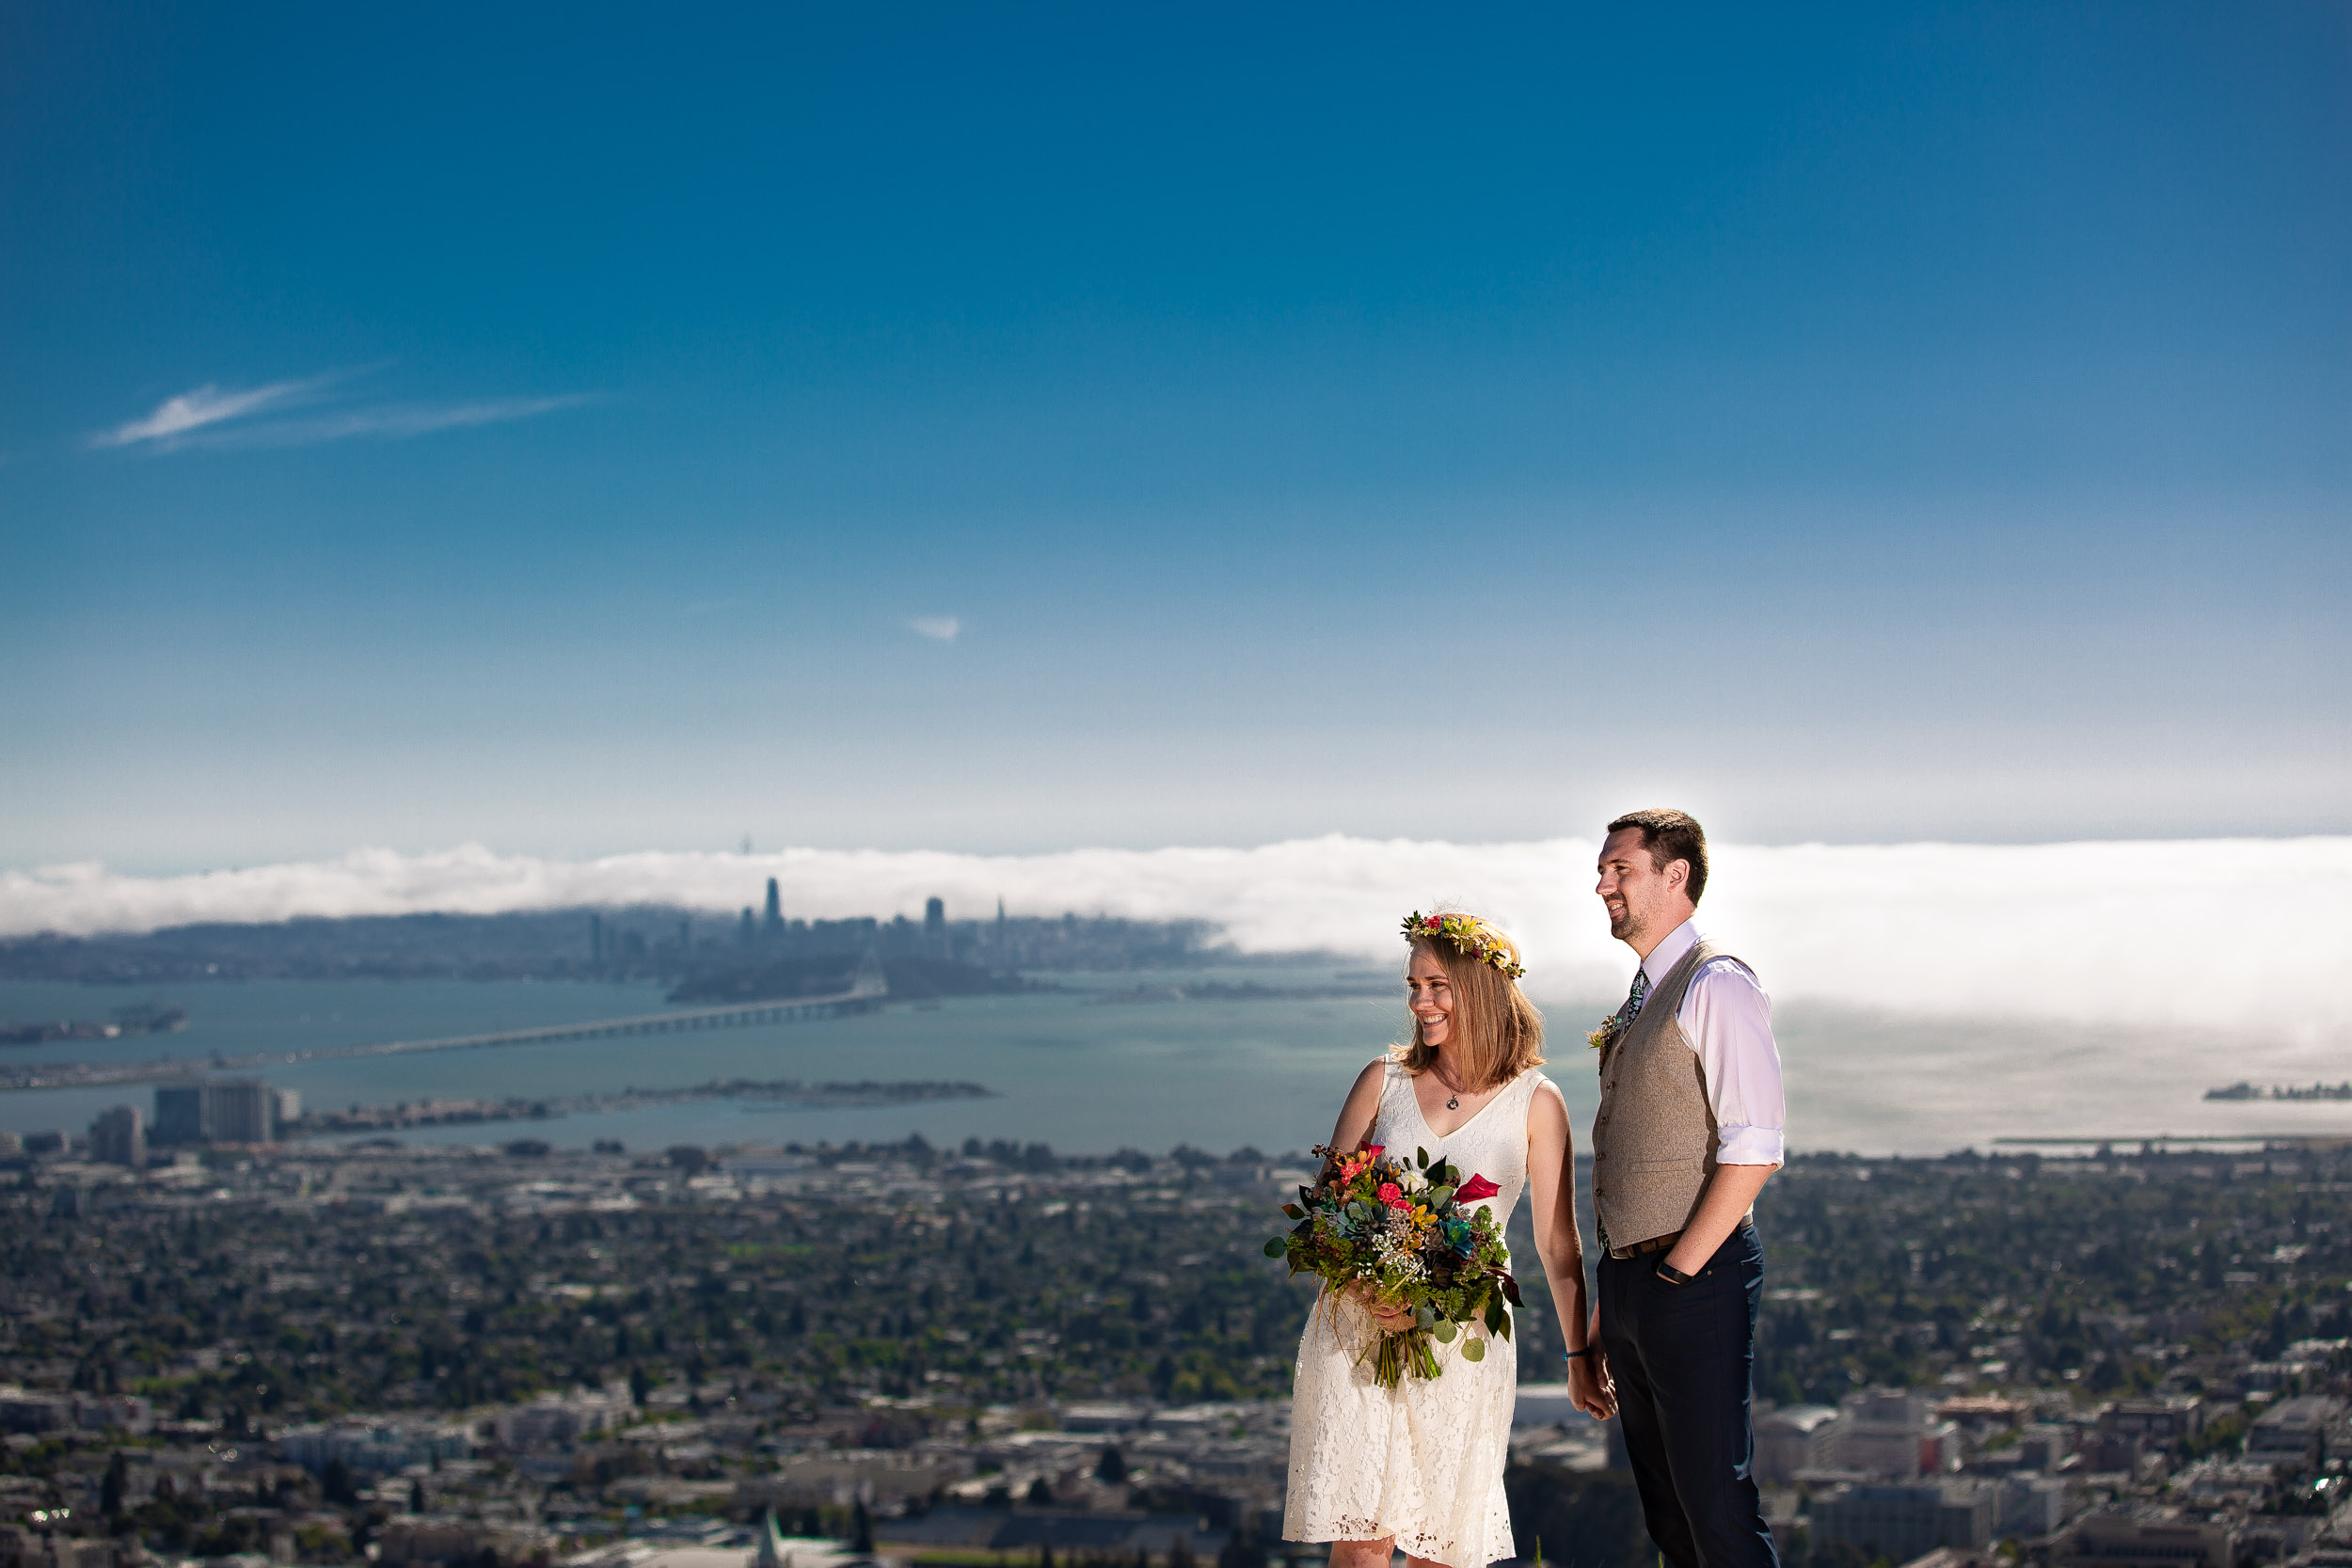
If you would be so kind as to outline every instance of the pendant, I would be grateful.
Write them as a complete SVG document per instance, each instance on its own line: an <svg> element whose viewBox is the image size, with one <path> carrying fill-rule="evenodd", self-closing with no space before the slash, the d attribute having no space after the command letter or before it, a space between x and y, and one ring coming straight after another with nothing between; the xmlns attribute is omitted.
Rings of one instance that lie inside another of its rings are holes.
<svg viewBox="0 0 2352 1568"><path fill-rule="evenodd" d="M1449 1099L1447 1105L1447 1109L1458 1109L1458 1097Z"/></svg>

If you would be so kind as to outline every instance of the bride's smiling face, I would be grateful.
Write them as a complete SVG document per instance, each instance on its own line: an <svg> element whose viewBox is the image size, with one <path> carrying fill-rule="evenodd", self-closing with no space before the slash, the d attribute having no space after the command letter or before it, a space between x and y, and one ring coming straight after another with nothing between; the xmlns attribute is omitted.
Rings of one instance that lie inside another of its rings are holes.
<svg viewBox="0 0 2352 1568"><path fill-rule="evenodd" d="M1406 976L1408 1008L1419 1022L1422 1040L1431 1047L1441 1047L1449 1041L1454 1000L1444 967L1426 944L1416 944L1412 952Z"/></svg>

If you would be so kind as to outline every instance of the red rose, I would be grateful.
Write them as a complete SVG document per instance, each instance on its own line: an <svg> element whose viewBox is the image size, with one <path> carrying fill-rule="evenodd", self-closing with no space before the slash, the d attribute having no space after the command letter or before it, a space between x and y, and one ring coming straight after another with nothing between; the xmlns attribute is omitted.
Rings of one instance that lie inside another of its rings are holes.
<svg viewBox="0 0 2352 1568"><path fill-rule="evenodd" d="M1501 1188L1481 1175L1474 1174L1455 1191L1456 1202L1470 1202L1498 1196Z"/></svg>

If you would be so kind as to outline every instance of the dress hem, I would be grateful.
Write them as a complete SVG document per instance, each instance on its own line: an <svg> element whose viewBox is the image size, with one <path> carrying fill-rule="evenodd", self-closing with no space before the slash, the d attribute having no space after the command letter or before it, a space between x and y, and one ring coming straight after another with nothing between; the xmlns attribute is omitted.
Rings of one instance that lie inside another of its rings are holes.
<svg viewBox="0 0 2352 1568"><path fill-rule="evenodd" d="M1433 1551L1416 1551L1402 1543L1408 1531L1399 1528L1375 1529L1370 1533L1343 1532L1339 1527L1327 1527L1295 1534L1286 1528L1280 1538L1283 1542L1300 1544L1322 1544L1357 1541L1375 1542L1385 1539L1391 1542L1392 1549L1405 1551L1407 1556L1443 1564L1445 1568L1487 1568L1490 1563L1511 1556L1516 1547L1507 1547L1499 1559L1478 1556L1459 1561Z"/></svg>

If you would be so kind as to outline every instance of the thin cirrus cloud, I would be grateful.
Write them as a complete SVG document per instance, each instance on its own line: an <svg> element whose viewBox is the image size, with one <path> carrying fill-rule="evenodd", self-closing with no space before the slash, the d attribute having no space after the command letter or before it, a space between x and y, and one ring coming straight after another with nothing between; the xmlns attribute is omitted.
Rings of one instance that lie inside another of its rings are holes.
<svg viewBox="0 0 2352 1568"><path fill-rule="evenodd" d="M225 390L214 382L168 398L145 416L91 436L92 448L135 448L154 451L209 449L262 449L314 445L356 438L399 439L437 432L528 419L589 402L587 395L486 399L458 402L361 403L320 409L328 388L357 372L333 372L316 377L280 381L251 388Z"/></svg>
<svg viewBox="0 0 2352 1568"><path fill-rule="evenodd" d="M952 642L957 639L961 628L960 618L953 616L916 617L907 623L909 629L923 637L943 642Z"/></svg>
<svg viewBox="0 0 2352 1568"><path fill-rule="evenodd" d="M551 397L500 399L444 404L415 404L376 405L302 418L273 420L218 432L200 439L199 444L220 448L259 448L311 445L358 437L397 439L448 429L466 428L525 419L586 403L585 394Z"/></svg>
<svg viewBox="0 0 2352 1568"><path fill-rule="evenodd" d="M315 395L331 377L282 381L242 390L224 390L214 382L164 400L151 413L93 436L88 444L98 448L149 446L167 449L183 444L197 433L226 422L241 420L303 402Z"/></svg>

